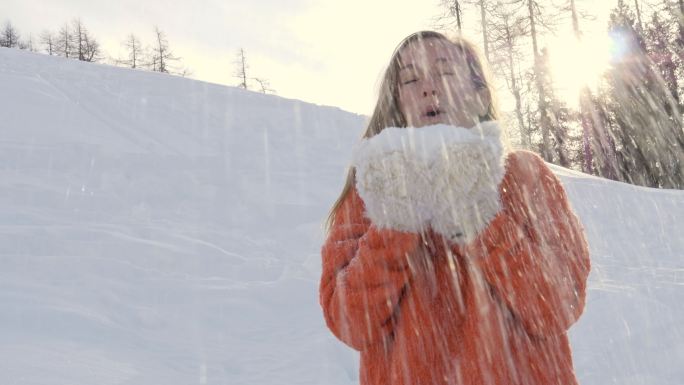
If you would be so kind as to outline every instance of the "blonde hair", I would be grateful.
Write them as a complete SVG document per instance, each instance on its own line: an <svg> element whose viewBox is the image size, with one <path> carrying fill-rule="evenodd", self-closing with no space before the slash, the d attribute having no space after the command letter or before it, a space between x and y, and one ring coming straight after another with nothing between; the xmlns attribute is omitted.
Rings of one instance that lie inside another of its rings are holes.
<svg viewBox="0 0 684 385"><path fill-rule="evenodd" d="M407 127L406 119L399 107L399 98L398 93L400 62L400 52L410 44L427 39L442 39L455 45L464 55L470 71L470 78L473 82L477 90L486 89L490 96L490 102L486 113L480 117L480 121L496 120L499 116L495 105L493 88L488 71L484 64L484 60L482 55L474 44L461 36L449 38L440 33L432 31L421 31L412 34L405 38L395 49L383 77L378 93L378 99L362 138L368 138L378 134L386 127ZM333 205L325 223L325 231L329 231L335 220L337 210L340 206L355 183L355 169L350 166L347 174L346 181L340 195Z"/></svg>

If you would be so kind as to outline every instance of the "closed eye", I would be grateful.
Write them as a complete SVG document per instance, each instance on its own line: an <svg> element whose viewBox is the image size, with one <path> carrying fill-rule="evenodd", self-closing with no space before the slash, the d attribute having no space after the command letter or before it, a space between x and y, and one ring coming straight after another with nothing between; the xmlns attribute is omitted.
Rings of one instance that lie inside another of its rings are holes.
<svg viewBox="0 0 684 385"><path fill-rule="evenodd" d="M402 84L406 85L412 83L416 82L419 80L417 79L410 79L408 80L403 82Z"/></svg>

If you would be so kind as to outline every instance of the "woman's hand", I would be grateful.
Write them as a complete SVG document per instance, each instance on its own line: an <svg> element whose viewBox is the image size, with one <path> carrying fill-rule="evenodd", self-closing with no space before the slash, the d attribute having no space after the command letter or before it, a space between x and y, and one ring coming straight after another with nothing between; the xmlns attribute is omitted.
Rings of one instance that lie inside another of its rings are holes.
<svg viewBox="0 0 684 385"><path fill-rule="evenodd" d="M472 240L499 211L498 186L503 176L503 148L500 138L500 130L495 122L485 122L470 129L441 125L412 129L388 128L374 137L364 140L355 153L353 164L356 169L356 187L366 206L366 216L379 228L389 228L402 231L421 232L430 226L451 241L460 243Z"/></svg>
<svg viewBox="0 0 684 385"><path fill-rule="evenodd" d="M501 209L498 188L504 173L501 154L501 150L488 141L485 140L473 143L456 143L443 146L442 155L433 160L431 171L432 179L432 193L430 205L432 214L430 224L434 230L452 242L462 244L472 241L487 225Z"/></svg>
<svg viewBox="0 0 684 385"><path fill-rule="evenodd" d="M429 183L426 165L421 166L419 160L407 152L394 150L394 151L375 153L366 157L363 162L359 162L356 166L356 179L357 189L366 206L366 216L379 228L388 228L402 231L419 232L426 228L430 215L425 200L421 196L421 192Z"/></svg>

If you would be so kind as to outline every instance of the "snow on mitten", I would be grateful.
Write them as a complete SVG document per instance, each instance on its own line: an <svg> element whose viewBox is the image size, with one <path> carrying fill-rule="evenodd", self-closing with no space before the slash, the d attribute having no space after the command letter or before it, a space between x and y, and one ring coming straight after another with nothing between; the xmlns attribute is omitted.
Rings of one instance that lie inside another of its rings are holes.
<svg viewBox="0 0 684 385"><path fill-rule="evenodd" d="M462 244L471 242L489 223L501 209L498 187L504 175L503 158L503 148L498 127L494 122L485 122L468 130L469 136L444 141L440 156L433 160L431 172L433 183L431 210L431 227L452 242Z"/></svg>
<svg viewBox="0 0 684 385"><path fill-rule="evenodd" d="M379 134L362 142L355 152L353 162L356 172L356 184L357 190L365 204L367 217L379 228L389 228L402 231L419 232L426 228L429 221L429 211L419 196L421 188L429 184L427 178L426 165L407 144L406 129L387 128Z"/></svg>

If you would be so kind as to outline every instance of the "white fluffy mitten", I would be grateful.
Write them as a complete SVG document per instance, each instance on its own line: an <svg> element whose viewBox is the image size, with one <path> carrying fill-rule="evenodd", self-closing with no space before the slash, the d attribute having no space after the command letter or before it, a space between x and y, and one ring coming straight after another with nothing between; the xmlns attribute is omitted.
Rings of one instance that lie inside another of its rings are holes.
<svg viewBox="0 0 684 385"><path fill-rule="evenodd" d="M462 243L469 242L484 228L500 209L498 186L503 176L503 147L497 122L484 122L472 128L455 127L442 124L418 128L387 128L375 136L362 141L354 152L353 164L356 170L356 187L366 206L366 216L378 227L415 232L423 230L429 226L453 242Z"/></svg>
<svg viewBox="0 0 684 385"><path fill-rule="evenodd" d="M469 129L459 129L468 131L464 135L447 137L443 141L439 155L432 162L431 172L433 183L431 202L431 227L452 242L462 244L472 241L489 223L501 209L498 187L504 175L503 152L499 129L495 122L486 122Z"/></svg>
<svg viewBox="0 0 684 385"><path fill-rule="evenodd" d="M429 211L420 195L419 190L429 185L426 162L421 156L417 156L414 148L408 140L408 129L398 128L387 128L377 135L371 138L363 140L355 151L352 163L356 170L356 187L366 206L366 215L378 228L390 228L402 231L418 232L423 230L427 227L430 217Z"/></svg>

